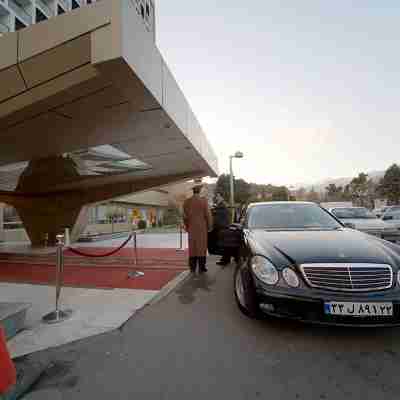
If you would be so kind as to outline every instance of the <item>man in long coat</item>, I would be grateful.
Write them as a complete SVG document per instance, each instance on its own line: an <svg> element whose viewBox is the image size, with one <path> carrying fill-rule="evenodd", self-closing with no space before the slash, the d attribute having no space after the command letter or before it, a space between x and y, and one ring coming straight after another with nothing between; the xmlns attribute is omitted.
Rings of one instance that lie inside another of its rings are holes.
<svg viewBox="0 0 400 400"><path fill-rule="evenodd" d="M185 228L188 233L189 239L189 265L191 272L195 272L198 265L199 267L199 272L206 272L207 270L206 266L207 244L208 231L211 230L212 222L211 214L209 209L207 199L200 197L202 185L198 185L193 188L193 196L185 201L183 207Z"/></svg>

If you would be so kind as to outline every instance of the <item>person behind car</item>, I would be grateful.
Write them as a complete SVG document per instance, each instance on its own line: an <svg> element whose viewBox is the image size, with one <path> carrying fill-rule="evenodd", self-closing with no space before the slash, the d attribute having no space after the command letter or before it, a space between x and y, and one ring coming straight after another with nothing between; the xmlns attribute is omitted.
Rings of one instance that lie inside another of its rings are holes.
<svg viewBox="0 0 400 400"><path fill-rule="evenodd" d="M230 223L230 212L221 193L217 193L215 196L215 205L213 209L214 233L214 237L218 239L218 233L225 229L229 227ZM225 249L222 258L216 263L219 265L224 266L228 265L231 261L231 257L234 256L231 249Z"/></svg>

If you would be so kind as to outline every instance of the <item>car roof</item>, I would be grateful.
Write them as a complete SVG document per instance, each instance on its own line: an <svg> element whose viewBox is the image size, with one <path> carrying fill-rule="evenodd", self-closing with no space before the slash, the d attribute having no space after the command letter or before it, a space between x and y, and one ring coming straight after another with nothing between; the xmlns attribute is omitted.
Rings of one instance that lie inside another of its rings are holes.
<svg viewBox="0 0 400 400"><path fill-rule="evenodd" d="M354 206L341 206L337 207L334 207L330 208L331 210L334 209L366 209L366 207Z"/></svg>
<svg viewBox="0 0 400 400"><path fill-rule="evenodd" d="M318 204L313 202L299 201L271 201L269 202L262 202L250 203L248 206L249 208L255 206L264 205L268 205L287 204L292 204L290 205L296 204L301 205L299 204L308 205L316 205Z"/></svg>

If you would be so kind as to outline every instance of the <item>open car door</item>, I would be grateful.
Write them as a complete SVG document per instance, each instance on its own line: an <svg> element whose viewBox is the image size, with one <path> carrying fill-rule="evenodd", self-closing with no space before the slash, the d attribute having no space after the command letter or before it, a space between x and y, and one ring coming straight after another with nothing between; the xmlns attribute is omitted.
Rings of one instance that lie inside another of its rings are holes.
<svg viewBox="0 0 400 400"><path fill-rule="evenodd" d="M235 250L239 248L241 243L242 237L242 226L239 224L231 224L226 228L209 232L208 237L208 250L209 254L214 255L224 255L226 252Z"/></svg>

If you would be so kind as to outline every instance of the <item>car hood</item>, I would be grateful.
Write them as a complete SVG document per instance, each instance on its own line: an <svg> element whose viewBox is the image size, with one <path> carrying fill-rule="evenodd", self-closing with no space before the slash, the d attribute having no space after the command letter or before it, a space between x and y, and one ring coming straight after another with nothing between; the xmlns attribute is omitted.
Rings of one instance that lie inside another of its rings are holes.
<svg viewBox="0 0 400 400"><path fill-rule="evenodd" d="M400 247L380 240L374 237L352 229L345 229L330 231L267 231L259 229L249 231L247 238L250 247L253 253L263 255L270 259L279 269L289 265L299 265L305 263L379 263L400 266Z"/></svg>
<svg viewBox="0 0 400 400"><path fill-rule="evenodd" d="M343 223L353 223L357 229L374 229L381 230L385 228L386 226L385 222L379 219L355 219L357 218L351 219L347 218L345 219L341 219L339 220Z"/></svg>

